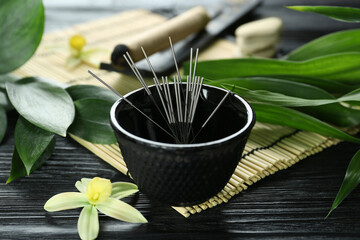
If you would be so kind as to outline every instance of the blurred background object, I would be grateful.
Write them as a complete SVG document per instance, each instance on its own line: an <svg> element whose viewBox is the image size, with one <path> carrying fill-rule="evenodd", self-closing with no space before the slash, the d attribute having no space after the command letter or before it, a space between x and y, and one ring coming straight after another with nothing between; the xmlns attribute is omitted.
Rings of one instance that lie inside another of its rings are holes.
<svg viewBox="0 0 360 240"><path fill-rule="evenodd" d="M276 17L271 17L258 20L254 21L241 25L236 29L235 33L238 51L236 56L243 57L249 56L270 58L274 56L276 52L276 45L280 39L280 36L283 24L281 19Z"/></svg>

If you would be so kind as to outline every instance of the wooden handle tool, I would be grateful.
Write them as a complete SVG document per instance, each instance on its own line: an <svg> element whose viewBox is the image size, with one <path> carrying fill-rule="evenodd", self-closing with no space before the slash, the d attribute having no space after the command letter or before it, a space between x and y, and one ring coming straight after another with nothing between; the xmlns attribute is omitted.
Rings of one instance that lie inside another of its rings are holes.
<svg viewBox="0 0 360 240"><path fill-rule="evenodd" d="M113 65L121 67L126 63L122 55L128 51L134 62L144 59L144 55L141 50L141 46L144 48L148 56L165 49L169 47L169 37L171 37L173 43L175 43L198 31L202 30L210 20L210 17L205 8L199 6L191 9L186 12L163 23L123 43L116 46L111 55L111 60Z"/></svg>

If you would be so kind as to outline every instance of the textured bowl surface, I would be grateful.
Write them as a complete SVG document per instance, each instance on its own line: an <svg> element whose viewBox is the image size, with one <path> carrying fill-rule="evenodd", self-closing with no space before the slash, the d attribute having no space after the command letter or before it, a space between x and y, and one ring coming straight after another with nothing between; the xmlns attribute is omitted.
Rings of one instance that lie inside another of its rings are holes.
<svg viewBox="0 0 360 240"><path fill-rule="evenodd" d="M110 113L111 122L126 164L131 175L141 191L151 199L175 206L184 206L203 202L218 193L227 183L235 169L240 159L249 134L255 122L254 112L248 103L240 97L234 94L229 95L211 119L191 144L176 144L174 139L142 115L125 101L120 99L113 106ZM227 92L222 89L203 84L193 124L193 134L194 136ZM139 89L124 96L152 119L166 129L167 125L153 102L143 89ZM155 87L150 86L156 102L160 102Z"/></svg>

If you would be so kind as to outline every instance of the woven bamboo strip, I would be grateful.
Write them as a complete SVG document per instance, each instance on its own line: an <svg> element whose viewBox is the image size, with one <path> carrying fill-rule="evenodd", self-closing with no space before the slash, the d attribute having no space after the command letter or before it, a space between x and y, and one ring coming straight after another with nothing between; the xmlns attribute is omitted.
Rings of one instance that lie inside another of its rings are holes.
<svg viewBox="0 0 360 240"><path fill-rule="evenodd" d="M71 134L69 134L71 137L83 146L98 156L124 174L128 173L127 172L127 168L116 159L112 158L109 154L108 152L104 151L94 144L93 144Z"/></svg>
<svg viewBox="0 0 360 240"><path fill-rule="evenodd" d="M68 39L72 34L81 33L86 37L90 47L103 47L111 51L116 44L134 36L139 32L165 21L164 17L142 10L132 10L113 16L86 23L79 24L70 28L48 34L44 36L41 44L33 58L14 73L20 76L36 75L69 84L99 84L86 73L89 68L105 80L122 94L140 87L140 83L133 78L121 74L102 71L83 65L71 70L65 68L64 63L68 53L64 51L50 50L49 46L58 45L66 46ZM215 196L203 203L194 206L182 207L172 207L178 212L186 217L203 211L228 201L237 194L263 178L280 170L286 169L305 157L316 153L339 142L338 140L329 139L318 134L300 131L296 132L292 128L262 123L256 123L244 151L244 156L240 161L227 185ZM75 136L71 135L75 140L105 161L123 173L127 174L127 168L117 144L105 145L93 144ZM223 40L219 40L200 54L199 59L232 58L235 47L233 43ZM104 60L108 61L109 56L104 56ZM146 79L147 83L151 83L151 79Z"/></svg>

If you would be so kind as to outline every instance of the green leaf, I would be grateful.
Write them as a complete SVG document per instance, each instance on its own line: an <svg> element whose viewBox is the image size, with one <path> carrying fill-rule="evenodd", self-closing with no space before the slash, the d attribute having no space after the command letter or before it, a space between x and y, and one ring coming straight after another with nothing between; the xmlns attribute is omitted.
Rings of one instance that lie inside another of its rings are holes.
<svg viewBox="0 0 360 240"><path fill-rule="evenodd" d="M335 199L332 205L331 209L326 217L327 218L331 213L355 188L359 185L360 181L360 149L353 157L348 166L344 179Z"/></svg>
<svg viewBox="0 0 360 240"><path fill-rule="evenodd" d="M345 7L327 6L288 6L287 8L303 12L311 12L316 13L327 16L333 19L346 22L354 22L352 23L360 22L360 9L358 8Z"/></svg>
<svg viewBox="0 0 360 240"><path fill-rule="evenodd" d="M73 101L75 101L83 99L90 99L88 98L95 99L100 99L108 101L112 103L113 103L119 99L119 97L111 91L102 87L91 85L74 85L67 88L66 89L66 90L70 95L72 97Z"/></svg>
<svg viewBox="0 0 360 240"><path fill-rule="evenodd" d="M256 117L257 121L287 126L302 130L314 132L320 134L324 136L335 138L356 143L360 143L360 139L357 138L343 132L315 118L308 115L292 109L288 108L282 107L261 103L250 103L256 113Z"/></svg>
<svg viewBox="0 0 360 240"><path fill-rule="evenodd" d="M1 74L0 77L0 89L2 89L6 90L6 88L5 83L9 81L12 82L19 80L20 78L12 74Z"/></svg>
<svg viewBox="0 0 360 240"><path fill-rule="evenodd" d="M237 77L256 76L289 75L322 78L335 81L352 84L360 84L360 70L359 66L360 58L360 53L346 53L342 54L335 54L321 57L302 62L282 61L271 59L257 59L253 58L233 59L202 61L198 62L197 67L197 75L213 80L220 79ZM188 74L189 63L184 63L184 70L185 74Z"/></svg>
<svg viewBox="0 0 360 240"><path fill-rule="evenodd" d="M92 240L97 238L99 230L99 225L98 214L97 209L93 206L85 206L82 210L78 220L77 226L79 235L82 240Z"/></svg>
<svg viewBox="0 0 360 240"><path fill-rule="evenodd" d="M341 127L346 127L358 125L360 121L360 111L356 109L349 108L341 105L342 104L329 104L327 105L317 106L311 107L307 107L295 108L298 110L321 120L335 125Z"/></svg>
<svg viewBox="0 0 360 240"><path fill-rule="evenodd" d="M76 192L65 192L56 195L52 197L45 203L44 208L46 211L50 212L59 211L77 208L86 206L90 205L88 201L88 199L85 194Z"/></svg>
<svg viewBox="0 0 360 240"><path fill-rule="evenodd" d="M108 199L96 205L96 208L100 211L106 215L114 218L120 220L128 222L137 223L147 223L147 221L139 211L130 205L120 200L113 198L108 198Z"/></svg>
<svg viewBox="0 0 360 240"><path fill-rule="evenodd" d="M245 77L241 78L235 78L223 79L212 81L207 80L206 83L216 86L232 90L242 96L253 100L285 106L311 106L298 108L298 110L309 114L324 121L340 126L352 126L360 124L360 110L350 109L338 103L335 103L340 101L327 92L317 87L306 84L278 79L271 78L257 77L248 78ZM317 106L325 103L333 103L328 105Z"/></svg>
<svg viewBox="0 0 360 240"><path fill-rule="evenodd" d="M32 168L36 162L40 157L49 145L54 138L55 134L44 130L32 124L23 118L19 116L15 129L15 146L20 157L26 169L28 176Z"/></svg>
<svg viewBox="0 0 360 240"><path fill-rule="evenodd" d="M233 85L251 90L266 90L272 92L282 93L291 96L295 97L299 97L311 99L318 98L334 98L331 94L320 88L305 83L297 82L290 80L279 79L270 77L241 77L237 78L230 78L214 80L205 80L204 83L212 85L221 86L222 84Z"/></svg>
<svg viewBox="0 0 360 240"><path fill-rule="evenodd" d="M14 152L12 157L11 170L10 175L7 181L7 183L9 183L14 180L25 176L28 175L24 165L15 147ZM45 163L45 162L51 155L54 150L55 144L55 137L50 143L46 149L37 161L36 161L31 170L30 173L34 172L36 170Z"/></svg>
<svg viewBox="0 0 360 240"><path fill-rule="evenodd" d="M20 78L12 74L2 74L4 75L0 75L0 105L4 107L7 112L14 109L10 101L7 96L5 83L8 81L14 82L15 81L19 79Z"/></svg>
<svg viewBox="0 0 360 240"><path fill-rule="evenodd" d="M355 29L353 30L348 30L332 33L316 39L296 49L287 55L285 59L293 61L302 61L307 60L318 57L337 53L352 52L360 52L360 29Z"/></svg>
<svg viewBox="0 0 360 240"><path fill-rule="evenodd" d="M25 176L27 175L26 169L25 168L20 157L17 152L15 147L13 154L11 165L11 170L9 178L8 178L6 183L9 183L14 180Z"/></svg>
<svg viewBox="0 0 360 240"><path fill-rule="evenodd" d="M113 198L120 199L126 197L135 193L139 191L137 185L131 183L125 182L114 182L116 183L112 183L112 190L111 197Z"/></svg>
<svg viewBox="0 0 360 240"><path fill-rule="evenodd" d="M36 77L37 81L52 85L53 86L54 86L64 89L68 87L69 85L69 84L61 82L55 81L54 80L42 77Z"/></svg>
<svg viewBox="0 0 360 240"><path fill-rule="evenodd" d="M7 116L4 108L0 105L0 143L1 143L5 135L7 128Z"/></svg>
<svg viewBox="0 0 360 240"><path fill-rule="evenodd" d="M72 134L93 143L102 144L112 144L117 142L110 124L109 116L111 105L113 104L105 100L84 98L84 99L77 100L74 102L76 110L76 114L75 119L73 123L70 127L68 131Z"/></svg>
<svg viewBox="0 0 360 240"><path fill-rule="evenodd" d="M345 95L340 98L341 100L350 104L350 105L359 106L360 106L360 101L359 103L360 95L360 88L359 88Z"/></svg>
<svg viewBox="0 0 360 240"><path fill-rule="evenodd" d="M269 91L265 90L251 90L244 88L228 84L222 84L226 89L231 90L236 93L246 98L256 101L268 103L273 104L279 106L296 107L309 106L317 106L340 102L336 99L308 99L297 97L290 96L279 93Z"/></svg>
<svg viewBox="0 0 360 240"><path fill-rule="evenodd" d="M323 79L303 76L283 75L273 75L269 78L273 79L289 81L294 82L301 83L313 86L321 89L333 94L344 94L349 92L353 90L354 89L359 88L359 86L349 85L344 84L339 82ZM265 77L267 76L262 76Z"/></svg>
<svg viewBox="0 0 360 240"><path fill-rule="evenodd" d="M111 144L116 142L116 140L109 122L109 115L110 109L114 102L118 100L118 97L110 91L101 87L90 85L75 85L69 87L66 89L72 98L76 108L76 114L74 122L69 129L69 132L79 137L91 142L101 144Z"/></svg>
<svg viewBox="0 0 360 240"><path fill-rule="evenodd" d="M0 106L4 107L5 111L7 112L13 109L14 109L8 97L7 98L6 90L2 89L0 89Z"/></svg>
<svg viewBox="0 0 360 240"><path fill-rule="evenodd" d="M0 74L12 71L24 64L34 53L38 46L41 40L44 28L44 8L41 0L24 1L20 0L4 0L1 2L0 13L0 27L1 25L0 33L1 37L0 46Z"/></svg>
<svg viewBox="0 0 360 240"><path fill-rule="evenodd" d="M75 113L73 102L68 93L63 89L59 87L35 78L25 78L13 83L11 82L6 82L6 87L9 98L12 104L19 113L20 115L33 124L47 131L55 133L65 137L67 129L73 121Z"/></svg>
<svg viewBox="0 0 360 240"><path fill-rule="evenodd" d="M360 101L360 89L357 89L352 92L339 98L338 97L338 101L347 102L355 102L359 103Z"/></svg>

